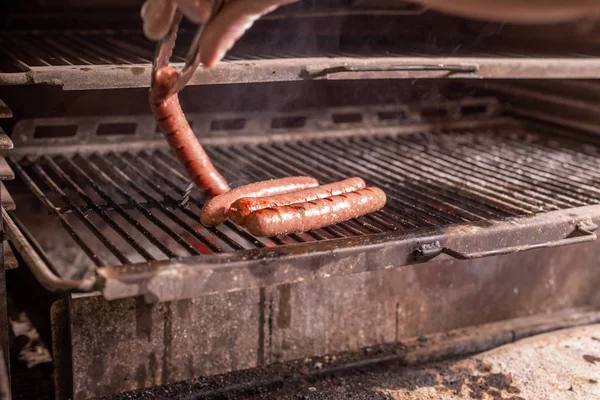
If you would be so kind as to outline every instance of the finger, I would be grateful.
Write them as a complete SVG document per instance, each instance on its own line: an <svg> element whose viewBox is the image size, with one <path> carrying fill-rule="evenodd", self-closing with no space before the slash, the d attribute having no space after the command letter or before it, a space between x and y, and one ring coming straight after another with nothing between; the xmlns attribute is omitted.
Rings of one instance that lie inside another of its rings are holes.
<svg viewBox="0 0 600 400"><path fill-rule="evenodd" d="M174 2L171 0L147 0L142 7L141 12L141 16L143 20L143 30L146 37L151 40L157 41L161 39L166 35L173 20L176 8Z"/></svg>
<svg viewBox="0 0 600 400"><path fill-rule="evenodd" d="M236 0L226 4L221 11L206 27L202 38L200 55L202 63L208 67L212 67L223 58L226 53L235 43L253 24L258 19L262 16L272 11L281 5L292 3L298 0Z"/></svg>
<svg viewBox="0 0 600 400"><path fill-rule="evenodd" d="M176 0L177 4L182 12L185 16L187 18L193 22L198 24L203 22L207 20L210 14L211 10L212 4L211 0Z"/></svg>

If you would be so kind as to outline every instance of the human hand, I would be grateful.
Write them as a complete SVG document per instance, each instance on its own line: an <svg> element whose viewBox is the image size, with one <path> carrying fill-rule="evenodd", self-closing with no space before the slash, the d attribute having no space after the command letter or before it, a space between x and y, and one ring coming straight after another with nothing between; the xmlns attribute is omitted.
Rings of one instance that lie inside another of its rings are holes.
<svg viewBox="0 0 600 400"><path fill-rule="evenodd" d="M298 0L227 0L223 8L205 28L200 45L200 60L206 67L212 67L224 57L226 53L235 43L253 24L257 19L283 5L295 2ZM173 20L177 7L189 19L195 23L202 23L207 20L210 14L212 5L211 0L146 0L142 8L141 14L144 22L144 34L151 40L158 41L166 35Z"/></svg>

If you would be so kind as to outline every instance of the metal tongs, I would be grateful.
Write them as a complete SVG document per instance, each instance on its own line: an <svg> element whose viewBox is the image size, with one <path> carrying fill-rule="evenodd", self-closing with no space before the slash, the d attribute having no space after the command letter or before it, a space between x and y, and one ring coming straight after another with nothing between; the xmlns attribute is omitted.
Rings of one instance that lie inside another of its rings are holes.
<svg viewBox="0 0 600 400"><path fill-rule="evenodd" d="M200 43L206 26L221 10L224 4L225 0L212 0L212 4L210 16L203 24L199 26L193 39L185 59L185 64L179 74L178 80L169 93L169 95L177 93L185 87L193 75L200 63ZM167 34L157 45L153 62L152 73L152 81L154 80L155 72L160 68L168 66L175 44L180 23L182 19L182 14L180 10L177 10L172 23Z"/></svg>

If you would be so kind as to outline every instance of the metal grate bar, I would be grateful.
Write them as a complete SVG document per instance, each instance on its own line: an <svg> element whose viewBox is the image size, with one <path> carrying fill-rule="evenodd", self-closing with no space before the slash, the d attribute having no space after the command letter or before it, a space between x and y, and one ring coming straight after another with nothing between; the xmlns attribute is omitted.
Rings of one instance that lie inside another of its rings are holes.
<svg viewBox="0 0 600 400"><path fill-rule="evenodd" d="M363 165L355 160L350 161L348 155L338 152L332 147L322 147L318 144L314 142L308 143L296 143L288 146L301 153L308 158L312 156L318 159L318 163L327 164L332 168L337 168L348 173L354 170L358 170L359 175L366 174L369 180L380 186L386 190L391 189L394 195L391 202L389 209L401 214L402 210L399 206L392 206L392 204L399 203L404 207L408 207L412 210L411 215L415 217L417 222L418 226L434 226L440 223L444 224L452 221L443 215L436 215L434 211L430 211L422 208L418 202L408 202L402 201L396 196L400 195L400 190L395 189L397 182L397 176L389 179L377 177L376 175L387 174L387 171L372 168L368 165ZM340 156L333 159L332 155Z"/></svg>
<svg viewBox="0 0 600 400"><path fill-rule="evenodd" d="M153 162L154 160L158 163L168 171L170 171L181 182L185 184L189 184L189 179L187 178L179 171L173 166L168 164L165 160L170 159L163 153L158 151L153 154L154 155ZM244 230L239 229L237 226L229 221L226 221L224 225L231 230L249 242L260 248L265 247L264 243L250 234ZM195 203L196 206L201 209L203 207L203 203L200 202L192 197L190 200ZM173 161L172 157L170 161Z"/></svg>
<svg viewBox="0 0 600 400"><path fill-rule="evenodd" d="M125 190L115 180L105 173L101 167L93 161L80 155L79 158L99 177L106 183L115 190L150 221L166 233L191 254L196 255L201 254L197 250L188 243L181 236L175 232L146 208L142 206Z"/></svg>
<svg viewBox="0 0 600 400"><path fill-rule="evenodd" d="M138 186L132 176L126 175L126 171L130 170L143 179L149 187L164 198L171 201L176 204L176 200L152 181L152 179L142 172L128 160L117 154L111 153L112 158L119 161L126 166L123 168L119 168L118 170L131 182L132 187L139 188L138 193L143 194L150 204L152 196L150 196L142 189ZM162 204L158 202L154 204L162 211L172 219L180 226L214 252L222 252L223 250L218 246L180 218ZM197 215L190 212L186 213L180 205L179 209L185 214L193 220L197 220ZM116 169L118 168L114 163L112 167Z"/></svg>
<svg viewBox="0 0 600 400"><path fill-rule="evenodd" d="M461 216L459 212L468 213L466 210L451 210L452 205L447 203L438 196L429 196L419 191L413 190L408 187L411 176L405 176L405 182L400 191L410 195L407 200L408 204L420 203L423 197L427 197L431 199L433 203L429 205L426 210L428 219L433 212L434 215L441 214L440 216L445 218L440 222L446 223L450 223L474 219L472 214L471 217ZM328 143L327 151L334 151L342 158L344 153L349 151L353 159L359 159L363 157L364 148L350 141L344 141L343 144ZM368 163L366 159L362 164L367 172L375 166L383 168L383 170L390 169L394 171L393 175L386 171L386 174L393 177L401 176L402 171L394 169L388 162L388 158L380 161L373 158L371 153L365 154L364 158L368 158ZM382 177L381 179L389 185L394 183L393 181ZM377 146L371 145L373 154L380 150ZM415 174L413 170L408 169L411 174ZM479 216L474 218L480 219Z"/></svg>
<svg viewBox="0 0 600 400"><path fill-rule="evenodd" d="M69 37L63 39L65 46L73 50L75 54L78 54L80 58L89 62L94 65L119 64L116 59L109 60L101 56L90 50L83 40L77 39L79 38L69 36ZM90 38L86 38L86 40Z"/></svg>
<svg viewBox="0 0 600 400"><path fill-rule="evenodd" d="M47 60L48 64L67 65L73 65L79 63L76 61L74 62L68 59L71 58L75 60L84 61L79 59L72 50L63 46L55 41L51 40L47 40L42 37L40 37L33 39L32 37L32 42L36 42L35 47L38 48L42 48L46 50L44 53L45 57L48 53L53 54Z"/></svg>
<svg viewBox="0 0 600 400"><path fill-rule="evenodd" d="M509 177L510 186L503 187L501 179L497 178L497 173L491 173L485 169L475 167L467 163L447 155L443 152L437 151L432 148L435 146L414 146L405 140L400 143L420 153L419 158L429 158L431 161L430 165L440 169L454 169L467 177L478 176L482 178L474 180L488 182L495 185L497 191L507 196L514 195L518 200L528 202L530 198L535 202L534 206L538 207L548 203L554 206L549 207L557 210L559 205L566 207L584 204L574 204L561 201L536 192L524 185L520 185L517 181Z"/></svg>
<svg viewBox="0 0 600 400"><path fill-rule="evenodd" d="M33 165L33 170L38 174L53 191L60 195L60 196L65 203L72 208L76 215L85 225L117 258L121 263L131 263L131 261L117 248L115 244L102 233L89 218L88 216L82 213L69 197L47 173L39 164Z"/></svg>
<svg viewBox="0 0 600 400"><path fill-rule="evenodd" d="M128 152L127 155L130 162L136 161L142 164L144 168L155 173L155 176L168 187L181 196L185 193L185 191L164 177L163 172L159 171L150 163L142 157L136 157ZM234 240L216 228L210 227L206 227L207 230L222 240L234 250L241 250L245 248L240 245ZM194 213L188 208L182 205L171 196L158 186L157 187L164 198L170 199L178 204L178 208L192 220L196 220L198 217L198 213Z"/></svg>
<svg viewBox="0 0 600 400"><path fill-rule="evenodd" d="M18 61L20 65L24 66L27 71L29 66L50 66L51 64L38 56L35 52L31 52L37 50L35 46L30 47L24 47L23 41L14 36L4 36L3 45L3 50L13 58Z"/></svg>
<svg viewBox="0 0 600 400"><path fill-rule="evenodd" d="M394 172L400 170L407 171L420 176L433 182L440 187L450 187L458 193L462 194L466 197L476 198L481 204L488 204L494 208L507 214L522 213L532 213L530 209L512 205L512 199L497 199L494 195L494 191L478 185L463 181L449 172L441 171L421 165L419 162L410 159L411 152L401 148L394 151L388 151L385 147L394 148L394 144L388 141L384 146L381 142L374 141L380 145L377 149L377 153L381 153L376 157L370 154L365 155L365 162L368 166L371 161L381 166L387 166L390 170L389 174L393 176ZM400 151L403 156L399 156L398 151Z"/></svg>
<svg viewBox="0 0 600 400"><path fill-rule="evenodd" d="M537 165L523 163L523 157L530 158L529 154L511 151L508 149L503 149L500 145L495 147L493 151L489 156L499 159L503 164L506 169L518 174L522 173L522 171L526 171L531 176L546 182L555 188L554 190L567 194L572 193L580 194L583 189L596 193L600 193L600 190L586 183L584 180L576 179L571 175L564 177L547 171L547 163L536 166ZM482 145L472 144L477 151L481 151L486 147ZM598 194L590 196L593 200L598 198ZM580 181L575 183L573 181Z"/></svg>
<svg viewBox="0 0 600 400"><path fill-rule="evenodd" d="M540 153L542 149L532 143L528 143L524 146L518 147L517 142L509 139L500 148L519 155L525 157L524 161L530 161L532 166L543 171L550 167L556 166L570 171L573 175L569 176L570 180L576 181L578 185L574 188L580 192L584 191L594 192L594 194L588 194L587 201L591 198L596 200L600 198L600 189L587 183L591 179L597 178L599 175L592 170L587 171L581 169L581 165L571 163L568 156L566 158L562 152L558 158L554 150L546 150L547 156L543 158ZM580 153L578 157L584 157L585 155ZM571 190L567 193L573 193Z"/></svg>
<svg viewBox="0 0 600 400"><path fill-rule="evenodd" d="M498 183L502 183L501 179L496 179L496 177L504 179L511 184L509 188L522 194L522 199L526 196L530 196L544 202L554 204L558 207L578 206L586 204L585 202L564 196L559 193L554 193L542 186L538 186L539 193L530 189L530 185L525 180L521 179L518 175L509 173L502 168L498 168L492 164L487 164L481 161L481 157L473 158L469 157L466 151L461 150L461 154L467 156L460 158L450 152L446 153L439 147L433 145L426 148L422 146L415 147L442 160L450 165L455 165L463 167L474 173L480 173L486 177Z"/></svg>
<svg viewBox="0 0 600 400"><path fill-rule="evenodd" d="M126 42L117 38L107 37L106 39L109 44L114 48L118 49L124 53L129 55L132 63L151 63L152 61L151 53L149 54L138 46ZM177 59L177 57L173 57L172 60L175 61L181 61L181 59ZM150 56L150 58L147 57Z"/></svg>
<svg viewBox="0 0 600 400"><path fill-rule="evenodd" d="M78 195L85 200L91 210L95 211L102 219L126 241L130 245L147 260L156 260L143 246L138 243L98 205L93 202L93 201L76 182L73 181L68 175L55 161L45 155L43 158L54 172L65 182L68 188L75 190ZM77 208L74 206L73 211L78 212Z"/></svg>
<svg viewBox="0 0 600 400"><path fill-rule="evenodd" d="M483 220L487 218L496 218L510 215L510 213L499 210L470 196L461 196L461 194L451 190L444 190L445 186L442 186L435 182L430 183L430 177L426 174L412 168L400 168L394 165L388 164L389 157L381 154L378 144L366 139L349 140L346 144L348 148L352 148L359 152L366 146L372 147L372 153L369 154L376 160L375 165L386 165L388 169L402 177L405 183L403 187L411 191L413 195L412 201L418 201L418 198L424 196L432 201L437 212L442 211L460 216L464 220ZM418 182L418 191L409 189L408 188L414 181ZM384 148L392 145L387 144Z"/></svg>
<svg viewBox="0 0 600 400"><path fill-rule="evenodd" d="M518 199L514 199L501 187L492 189L489 182L477 176L473 176L457 167L450 169L455 175L451 177L446 177L448 169L447 165L443 167L439 165L433 160L423 157L421 152L412 151L399 139L397 147L393 153L410 154L402 160L413 167L422 166L421 170L430 175L434 175L444 180L450 181L458 185L469 186L488 201L492 199L505 207L509 207L517 210L521 212L532 212L539 209L537 205L533 205ZM386 155L386 160L393 156L391 151L381 149L381 153ZM499 199L493 199L498 196ZM395 160L399 158L396 156Z"/></svg>
<svg viewBox="0 0 600 400"><path fill-rule="evenodd" d="M195 232L193 228L190 227L174 213L158 201L138 184L123 170L115 164L110 162L107 158L96 155L95 157L97 161L95 161L96 165L103 164L106 171L111 171L130 187L136 193L162 212L165 215L180 226L185 228L190 233ZM175 240L192 254L202 254L202 252L192 245L182 236L174 231L173 229L169 228L172 233ZM168 226L163 223L164 228Z"/></svg>
<svg viewBox="0 0 600 400"><path fill-rule="evenodd" d="M69 235L81 248L88 257L98 266L102 266L107 264L85 243L83 239L75 230L65 217L59 213L54 205L37 185L34 181L13 158L6 159L10 162L14 170L18 173L20 177L41 202L47 207L48 211L57 217L62 225Z"/></svg>
<svg viewBox="0 0 600 400"><path fill-rule="evenodd" d="M81 57L79 53L63 43L59 41L55 40L51 37L44 37L43 40L45 45L57 52L57 54L60 54L61 59L66 63L70 65L94 65L93 61L90 61L86 59Z"/></svg>
<svg viewBox="0 0 600 400"><path fill-rule="evenodd" d="M126 211L122 206L118 204L98 185L94 179L70 158L65 158L69 165L75 172L77 175L82 177L106 203L110 206L124 219L140 232L165 255L170 258L176 257L176 254L169 249L164 243L146 229L139 221ZM137 209L137 205L130 203L131 208Z"/></svg>
<svg viewBox="0 0 600 400"><path fill-rule="evenodd" d="M522 174L518 173L518 168L516 171L512 170L512 165L503 164L499 164L499 158L492 155L482 155L481 152L466 147L459 150L463 161L472 165L478 170L489 171L497 176L510 181L512 185L517 185L523 188L531 188L531 183L526 179L522 178ZM591 198L587 196L582 196L576 193L564 190L562 186L543 180L537 180L536 190L540 193L535 194L530 190L527 192L536 197L560 206L567 204L576 205L589 204Z"/></svg>

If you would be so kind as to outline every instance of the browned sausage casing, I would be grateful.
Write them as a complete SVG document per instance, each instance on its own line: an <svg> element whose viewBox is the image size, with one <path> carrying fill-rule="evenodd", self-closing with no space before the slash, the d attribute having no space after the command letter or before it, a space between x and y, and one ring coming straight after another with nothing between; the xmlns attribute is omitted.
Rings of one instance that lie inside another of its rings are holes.
<svg viewBox="0 0 600 400"><path fill-rule="evenodd" d="M178 72L170 67L163 67L156 72L150 94L150 105L159 126L170 146L176 154L188 173L190 177L199 188L206 191L213 197L229 191L230 187L222 176L216 169L192 130L180 106L177 93L166 98L166 95L177 80Z"/></svg>
<svg viewBox="0 0 600 400"><path fill-rule="evenodd" d="M246 218L246 226L249 232L256 236L273 236L304 232L349 220L378 210L384 207L387 199L385 194L381 189L374 187L369 187L349 193L308 202L260 210L254 212Z"/></svg>
<svg viewBox="0 0 600 400"><path fill-rule="evenodd" d="M245 220L252 212L263 209L306 202L351 192L367 187L364 180L358 177L354 177L345 180L317 187L295 192L274 196L254 198L241 198L234 202L229 209L228 218L235 223L239 225L245 225Z"/></svg>
<svg viewBox="0 0 600 400"><path fill-rule="evenodd" d="M240 198L247 197L260 197L269 196L292 192L318 186L319 184L317 180L311 177L286 177L288 178L276 179L254 183L234 189L226 193L216 197L207 202L203 208L200 215L201 221L205 226L214 226L222 224L225 221L227 213L230 208L231 204Z"/></svg>

